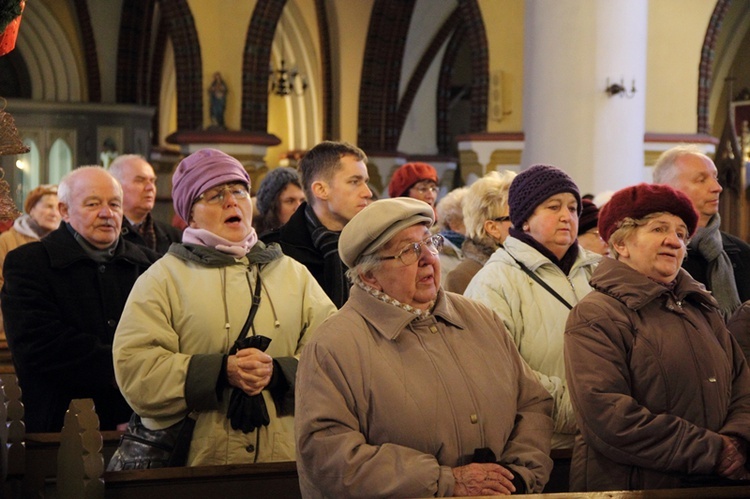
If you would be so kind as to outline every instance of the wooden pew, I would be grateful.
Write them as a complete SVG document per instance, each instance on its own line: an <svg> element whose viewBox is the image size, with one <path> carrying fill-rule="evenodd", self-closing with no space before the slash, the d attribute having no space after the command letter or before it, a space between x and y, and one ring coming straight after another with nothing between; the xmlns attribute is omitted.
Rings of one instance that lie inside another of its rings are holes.
<svg viewBox="0 0 750 499"><path fill-rule="evenodd" d="M151 469L105 472L104 468L111 455L105 459L102 453L103 439L98 429L98 420L91 399L73 400L65 418L65 424L61 433L57 465L57 494L60 499L100 499L109 498L170 499L185 499L215 497L234 497L251 496L255 499L272 498L301 498L295 462Z"/></svg>
<svg viewBox="0 0 750 499"><path fill-rule="evenodd" d="M91 401L74 401L71 405L61 437L58 465L58 498L63 499L128 499L136 497L140 499L187 499L213 497L293 498L300 497L295 462L153 469L104 472L104 460L100 451L102 444L100 433L92 430L99 425ZM526 495L532 499L681 499L687 497L728 499L750 497L750 485L746 486L637 491L618 491L579 493L564 492ZM557 460L569 460L569 451L555 451L552 456Z"/></svg>
<svg viewBox="0 0 750 499"><path fill-rule="evenodd" d="M15 375L11 374L0 375L0 421L3 421L0 425L0 464L2 471L2 486L0 493L4 498L21 497L22 491L22 482L25 470L25 454L23 413L24 409L21 400L21 392Z"/></svg>

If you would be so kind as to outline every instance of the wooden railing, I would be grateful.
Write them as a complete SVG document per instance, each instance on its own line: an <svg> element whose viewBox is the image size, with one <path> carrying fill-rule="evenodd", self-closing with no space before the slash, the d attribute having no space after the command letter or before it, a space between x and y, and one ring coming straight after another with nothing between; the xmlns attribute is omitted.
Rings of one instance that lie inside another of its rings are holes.
<svg viewBox="0 0 750 499"><path fill-rule="evenodd" d="M119 432L100 432L93 402L89 399L72 401L66 417L63 431L59 434L21 434L25 445L17 446L19 417L20 392L10 380L0 377L5 388L1 392L0 417L6 416L5 430L0 426L0 439L11 443L0 448L0 457L7 466L8 472L4 477L4 498L45 497L45 491L50 494L50 484L57 489L54 495L61 499L123 499L136 497L140 499L187 499L212 497L301 498L295 462L172 468L110 472L104 471L106 463L116 447ZM750 498L750 486L729 487L664 490L573 493L563 491L525 496L531 498L557 499L566 498L595 499L671 499L690 497L730 498ZM566 451L554 451L552 456L559 471L562 465L569 464L570 453ZM557 486L567 486L567 475L564 483ZM12 451L13 460L7 459ZM556 479L553 473L551 486ZM11 408L3 413L3 408Z"/></svg>

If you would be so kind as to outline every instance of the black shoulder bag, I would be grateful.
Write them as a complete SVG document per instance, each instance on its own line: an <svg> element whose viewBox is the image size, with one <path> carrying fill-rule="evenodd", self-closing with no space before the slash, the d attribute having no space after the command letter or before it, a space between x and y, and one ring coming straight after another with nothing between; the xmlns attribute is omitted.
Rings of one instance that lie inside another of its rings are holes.
<svg viewBox="0 0 750 499"><path fill-rule="evenodd" d="M524 264L508 253L509 256L519 265L521 269L556 298L569 309L573 308L570 304L553 289L537 275L533 272Z"/></svg>
<svg viewBox="0 0 750 499"><path fill-rule="evenodd" d="M193 433L195 426L197 415L194 410L182 420L169 427L159 430L151 430L144 426L139 415L134 412L131 417L127 429L121 437L118 447L108 464L107 471L113 471L185 466L188 456ZM234 352L238 343L245 337L252 324L260 303L260 268L258 273L250 311L237 340L233 347Z"/></svg>

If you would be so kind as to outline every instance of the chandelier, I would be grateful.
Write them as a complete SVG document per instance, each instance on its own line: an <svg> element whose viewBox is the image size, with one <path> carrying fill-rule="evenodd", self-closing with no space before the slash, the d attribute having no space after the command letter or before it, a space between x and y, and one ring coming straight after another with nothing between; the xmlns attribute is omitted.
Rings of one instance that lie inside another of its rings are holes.
<svg viewBox="0 0 750 499"><path fill-rule="evenodd" d="M287 69L284 58L280 60L280 68L275 69L271 66L269 73L269 94L280 96L282 97L290 95L302 96L307 88L307 82L305 77L299 73L296 68Z"/></svg>

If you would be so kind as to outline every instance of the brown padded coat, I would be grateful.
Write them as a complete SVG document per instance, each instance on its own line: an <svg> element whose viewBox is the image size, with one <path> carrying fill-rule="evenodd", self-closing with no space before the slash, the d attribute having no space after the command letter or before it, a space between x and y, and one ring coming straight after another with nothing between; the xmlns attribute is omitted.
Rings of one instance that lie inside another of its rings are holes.
<svg viewBox="0 0 750 499"><path fill-rule="evenodd" d="M595 289L570 312L565 332L565 358L568 383L580 433L576 437L571 470L571 491L671 488L700 484L710 485L717 475L712 476L723 448L720 434L735 435L750 441L750 372L740 347L726 328L712 296L684 270L680 270L672 291L626 265L611 258L604 258L594 273L590 282Z"/></svg>
<svg viewBox="0 0 750 499"><path fill-rule="evenodd" d="M323 323L303 351L297 372L295 425L297 441L297 464L303 498L336 497L428 497L453 495L454 481L451 468L469 463L475 448L491 447L500 463L522 478L530 492L540 492L548 479L553 461L548 457L552 432L551 398L518 353L500 318L487 307L452 293L439 292L433 315L424 319L377 298L355 285L345 306Z"/></svg>

